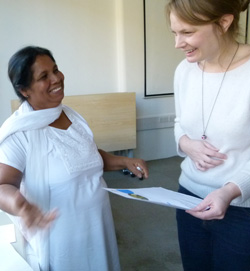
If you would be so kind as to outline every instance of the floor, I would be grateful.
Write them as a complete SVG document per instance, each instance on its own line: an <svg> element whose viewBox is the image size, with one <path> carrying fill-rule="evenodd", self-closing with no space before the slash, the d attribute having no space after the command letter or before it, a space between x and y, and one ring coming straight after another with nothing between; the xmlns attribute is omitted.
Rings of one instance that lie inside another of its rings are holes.
<svg viewBox="0 0 250 271"><path fill-rule="evenodd" d="M150 203L127 199L110 193L110 197L118 242L121 266L122 271L179 271L183 270L182 268L176 230L175 209ZM150 174L149 179L140 181L137 177L133 178L120 172L107 172L103 175L109 188L133 188L156 187L161 187L176 191L178 188L178 179L180 172L180 164L182 159L178 157L156 160L147 162Z"/></svg>

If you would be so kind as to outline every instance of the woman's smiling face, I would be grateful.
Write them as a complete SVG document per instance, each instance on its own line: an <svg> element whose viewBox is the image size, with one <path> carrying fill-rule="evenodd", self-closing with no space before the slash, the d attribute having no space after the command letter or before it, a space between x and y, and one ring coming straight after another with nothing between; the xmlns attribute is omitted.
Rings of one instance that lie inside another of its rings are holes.
<svg viewBox="0 0 250 271"><path fill-rule="evenodd" d="M56 64L49 56L45 55L38 55L36 60L32 66L32 70L33 76L30 86L26 90L22 90L22 94L28 97L28 101L34 110L38 110L51 108L56 107L59 105L64 97L64 76L62 72L58 70L58 68Z"/></svg>
<svg viewBox="0 0 250 271"><path fill-rule="evenodd" d="M186 57L189 62L199 62L205 60L210 60L214 59L218 57L219 49L219 45L218 34L216 34L216 30L214 25L210 24L204 25L192 25L185 22L178 18L174 12L171 12L170 19L171 29L175 36L175 48L180 49L184 52Z"/></svg>

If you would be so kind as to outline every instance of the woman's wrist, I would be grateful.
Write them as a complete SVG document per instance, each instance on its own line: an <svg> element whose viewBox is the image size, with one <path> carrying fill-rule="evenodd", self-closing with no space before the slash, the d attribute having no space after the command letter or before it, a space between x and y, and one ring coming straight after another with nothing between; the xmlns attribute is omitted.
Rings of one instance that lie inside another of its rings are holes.
<svg viewBox="0 0 250 271"><path fill-rule="evenodd" d="M187 146L190 140L188 136L187 135L183 135L179 140L179 147L182 152L186 153L185 149L186 150L185 146Z"/></svg>
<svg viewBox="0 0 250 271"><path fill-rule="evenodd" d="M221 188L221 190L223 193L224 197L227 197L227 199L229 202L229 203L236 198L240 196L241 196L241 191L237 185L231 182L227 183Z"/></svg>

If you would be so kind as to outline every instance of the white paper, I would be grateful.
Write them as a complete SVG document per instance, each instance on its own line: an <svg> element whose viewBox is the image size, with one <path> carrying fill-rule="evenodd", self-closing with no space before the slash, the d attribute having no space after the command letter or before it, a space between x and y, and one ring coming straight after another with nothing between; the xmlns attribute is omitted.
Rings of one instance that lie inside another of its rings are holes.
<svg viewBox="0 0 250 271"><path fill-rule="evenodd" d="M110 192L126 198L131 199L138 200L151 203L162 205L175 208L186 210L190 209L198 205L202 200L198 198L191 196L187 195L160 187L151 187L149 188L142 188L138 189L130 188L126 189L108 188L103 188L106 190Z"/></svg>

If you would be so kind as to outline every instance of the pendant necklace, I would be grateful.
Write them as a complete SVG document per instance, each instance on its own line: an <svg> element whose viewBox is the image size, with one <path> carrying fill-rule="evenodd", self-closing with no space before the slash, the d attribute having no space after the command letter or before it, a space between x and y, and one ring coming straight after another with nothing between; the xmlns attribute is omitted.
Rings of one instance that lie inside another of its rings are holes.
<svg viewBox="0 0 250 271"><path fill-rule="evenodd" d="M206 132L210 119L216 103L218 97L220 92L226 75L236 55L239 48L239 44L238 42L236 50L226 70L223 75L222 81L221 82L216 96L210 112L206 125L205 126L204 115L204 77L205 61L204 63L202 71L202 120L203 130L203 134L201 138L202 140L206 140L207 139Z"/></svg>

